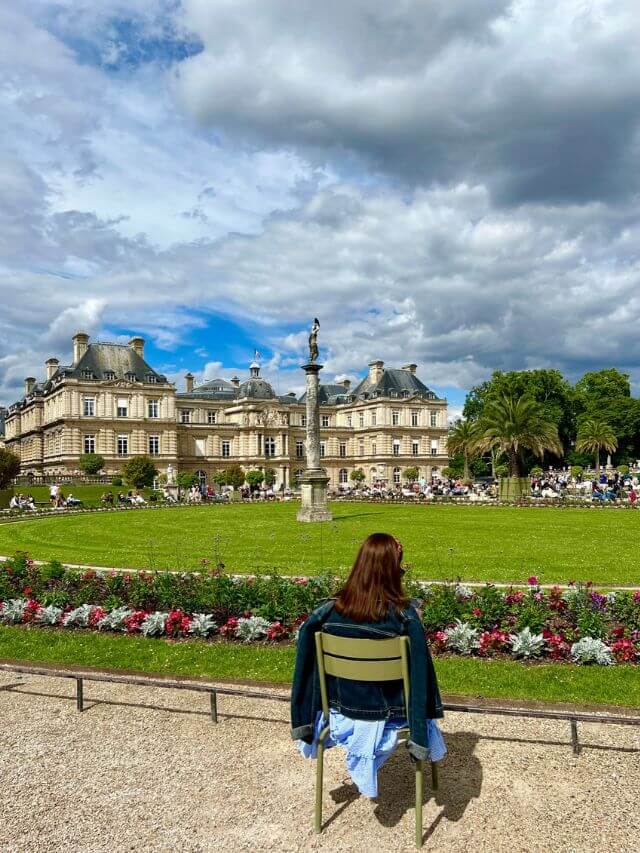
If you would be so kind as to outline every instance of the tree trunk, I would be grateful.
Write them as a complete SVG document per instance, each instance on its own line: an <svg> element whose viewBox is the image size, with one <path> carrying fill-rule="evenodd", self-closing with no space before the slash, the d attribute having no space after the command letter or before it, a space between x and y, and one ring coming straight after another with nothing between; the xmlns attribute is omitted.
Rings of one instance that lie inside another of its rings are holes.
<svg viewBox="0 0 640 853"><path fill-rule="evenodd" d="M464 453L464 460L463 479L465 483L470 481L470 474L468 457L467 453Z"/></svg>
<svg viewBox="0 0 640 853"><path fill-rule="evenodd" d="M595 453L595 463L596 477L599 477L600 469L600 448L598 447Z"/></svg>

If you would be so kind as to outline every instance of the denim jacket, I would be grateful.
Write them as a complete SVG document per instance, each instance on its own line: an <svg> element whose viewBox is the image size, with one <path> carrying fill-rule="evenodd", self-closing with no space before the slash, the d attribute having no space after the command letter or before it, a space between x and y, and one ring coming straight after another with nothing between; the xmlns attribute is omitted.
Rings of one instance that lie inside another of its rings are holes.
<svg viewBox="0 0 640 853"><path fill-rule="evenodd" d="M308 743L312 742L317 712L321 710L321 699L315 649L315 633L320 630L337 636L370 639L381 639L401 635L409 636L410 660L410 684L409 722L410 736L407 744L410 752L416 759L424 760L429 757L427 719L443 718L442 703L432 661L419 615L412 606L400 612L391 607L385 619L374 623L357 622L339 614L330 599L315 610L301 627L299 634L291 700L291 731L293 739L300 739ZM355 719L376 720L406 716L402 681L382 682L364 682L347 680L327 675L326 680L330 706L344 715Z"/></svg>

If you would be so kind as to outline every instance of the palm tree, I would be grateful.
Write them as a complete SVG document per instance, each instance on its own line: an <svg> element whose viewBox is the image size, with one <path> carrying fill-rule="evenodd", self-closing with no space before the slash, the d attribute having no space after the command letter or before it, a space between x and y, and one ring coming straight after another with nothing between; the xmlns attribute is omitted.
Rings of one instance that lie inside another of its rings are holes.
<svg viewBox="0 0 640 853"><path fill-rule="evenodd" d="M458 453L462 453L464 461L464 468L463 477L465 481L469 481L470 477L469 461L471 457L475 452L477 448L478 438L478 428L477 423L469 420L458 419L450 429L447 440L447 448L450 456Z"/></svg>
<svg viewBox="0 0 640 853"><path fill-rule="evenodd" d="M529 450L541 458L546 450L560 456L562 449L556 424L547 419L539 403L529 396L516 397L507 393L487 403L479 425L479 437L476 447L481 450L496 448L506 455L510 477L518 477L522 475L524 450Z"/></svg>
<svg viewBox="0 0 640 853"><path fill-rule="evenodd" d="M603 449L610 453L614 452L617 448L617 440L614 432L610 425L596 418L588 418L581 424L579 428L575 447L578 452L591 452L595 454L595 460L596 474L599 474L600 466L600 451Z"/></svg>

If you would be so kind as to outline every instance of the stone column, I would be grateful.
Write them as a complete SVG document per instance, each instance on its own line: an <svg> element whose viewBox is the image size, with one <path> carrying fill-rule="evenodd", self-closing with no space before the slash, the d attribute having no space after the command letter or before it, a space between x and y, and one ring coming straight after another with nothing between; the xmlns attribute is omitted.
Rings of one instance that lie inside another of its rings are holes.
<svg viewBox="0 0 640 853"><path fill-rule="evenodd" d="M319 372L323 366L311 361L302 367L306 375L306 415L307 419L306 436L306 447L307 467L300 479L302 504L297 516L298 521L309 522L327 521L333 519L327 504L327 485L330 479L320 464L320 419L318 398Z"/></svg>

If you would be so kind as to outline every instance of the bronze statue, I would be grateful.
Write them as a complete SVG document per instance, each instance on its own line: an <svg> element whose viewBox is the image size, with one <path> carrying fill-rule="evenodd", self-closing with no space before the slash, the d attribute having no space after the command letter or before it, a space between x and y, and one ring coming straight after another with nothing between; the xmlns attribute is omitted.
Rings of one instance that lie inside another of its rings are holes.
<svg viewBox="0 0 640 853"><path fill-rule="evenodd" d="M309 336L309 355L311 364L317 361L319 355L319 351L317 343L317 336L320 326L318 318L314 318L313 324Z"/></svg>

